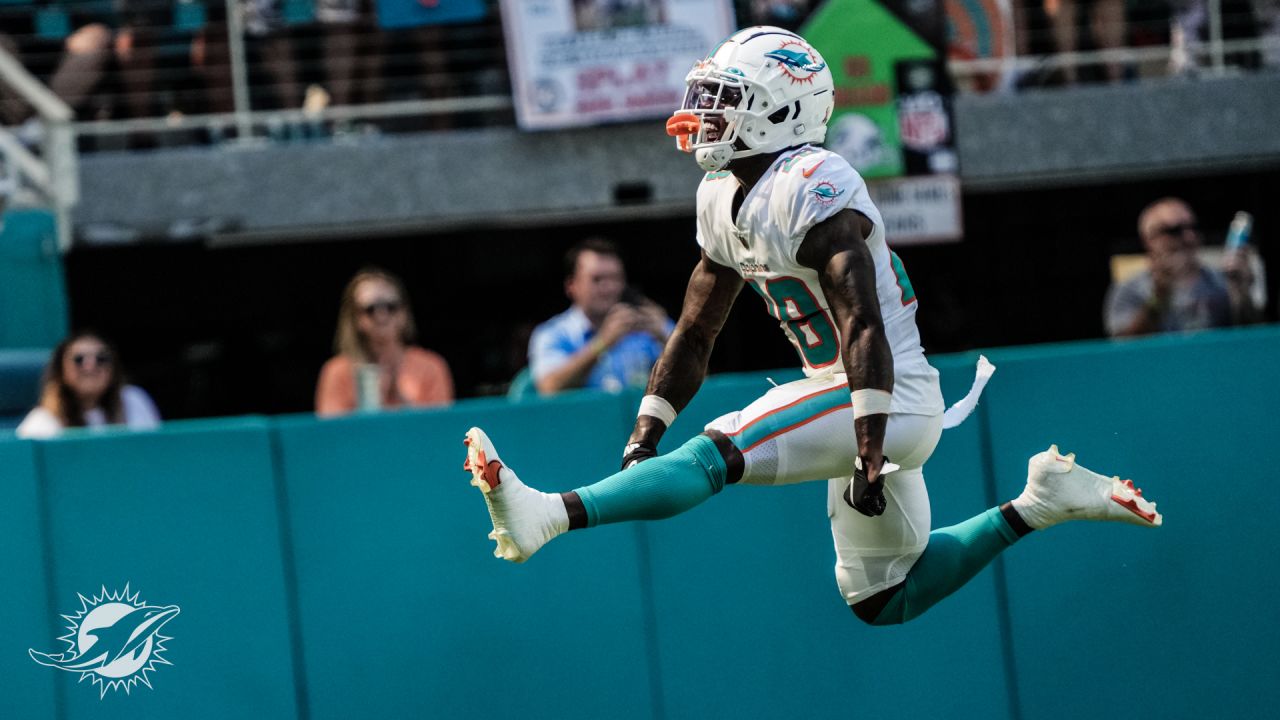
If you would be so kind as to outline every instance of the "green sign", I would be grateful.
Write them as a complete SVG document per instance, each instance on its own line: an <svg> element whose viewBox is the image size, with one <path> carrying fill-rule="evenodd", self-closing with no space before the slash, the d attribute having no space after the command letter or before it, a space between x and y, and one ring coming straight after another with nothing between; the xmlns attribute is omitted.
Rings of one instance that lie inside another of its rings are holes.
<svg viewBox="0 0 1280 720"><path fill-rule="evenodd" d="M889 178L904 175L908 172L900 130L898 103L899 88L898 63L909 60L936 61L939 55L937 50L877 0L830 0L814 12L800 32L822 55L832 70L835 89L835 110L829 125L826 147L845 157L866 178Z"/></svg>

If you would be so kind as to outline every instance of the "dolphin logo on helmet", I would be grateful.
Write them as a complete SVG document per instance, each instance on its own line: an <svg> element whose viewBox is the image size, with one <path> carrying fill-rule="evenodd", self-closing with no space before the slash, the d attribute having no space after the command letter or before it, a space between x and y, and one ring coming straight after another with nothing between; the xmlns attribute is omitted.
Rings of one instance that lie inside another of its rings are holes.
<svg viewBox="0 0 1280 720"><path fill-rule="evenodd" d="M818 73L826 67L826 62L813 62L806 53L788 49L784 47L765 54L766 57L778 60L787 67L809 73Z"/></svg>

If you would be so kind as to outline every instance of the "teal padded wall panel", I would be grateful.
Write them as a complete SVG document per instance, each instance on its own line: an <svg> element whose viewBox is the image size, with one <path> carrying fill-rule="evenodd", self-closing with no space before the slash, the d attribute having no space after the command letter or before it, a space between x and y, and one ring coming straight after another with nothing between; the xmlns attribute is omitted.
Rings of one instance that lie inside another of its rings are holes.
<svg viewBox="0 0 1280 720"><path fill-rule="evenodd" d="M1280 656L1280 625L1271 609L1280 591L1280 563L1272 539L1280 505L1270 454L1279 435L1280 377L1273 368L1280 353L1280 331L1264 328L1123 343L1059 346L992 353L1000 370L991 384L992 435L1002 496L1016 494L1025 482L1025 458L1054 441L1092 470L1134 478L1165 515L1165 526L1155 530L1118 524L1072 523L1029 538L1009 558L1009 589L1021 696L1026 718L1106 717L1128 712L1147 717L1273 717L1280 698L1274 667Z"/></svg>
<svg viewBox="0 0 1280 720"><path fill-rule="evenodd" d="M50 609L47 593L47 574L37 473L32 442L0 439L0 576L6 589L4 619L6 630L0 634L0 717L11 718L55 717L54 674L58 671L35 664L27 653L28 647L46 652L55 648L55 638L65 632L60 619Z"/></svg>
<svg viewBox="0 0 1280 720"><path fill-rule="evenodd" d="M116 690L100 700L98 690L70 673L48 669L57 675L68 718L166 718L291 717L296 712L289 619L270 441L266 420L247 419L170 424L166 429L150 433L85 435L37 443L49 499L55 577L51 605L62 614L79 611L77 595L118 590L127 582L149 604L178 605L182 612L164 627L171 666L161 666L150 678L154 689L136 688L128 695Z"/></svg>
<svg viewBox="0 0 1280 720"><path fill-rule="evenodd" d="M996 586L989 571L957 595L907 627L870 628L854 617L837 590L824 482L777 488L731 487L684 516L648 525L665 708L669 718L809 716L890 715L897 717L1008 717L1008 701L994 601ZM987 508L975 424L947 433L927 468L937 518L954 522ZM770 388L763 375L711 379L676 423L671 434L683 439L719 414L743 407ZM946 382L949 397L962 395L972 380L972 362L961 360ZM858 692L859 668L873 671L875 692ZM780 383L795 374L769 373Z"/></svg>
<svg viewBox="0 0 1280 720"><path fill-rule="evenodd" d="M515 406L504 402L472 402L452 410L406 412L320 421L300 417L280 421L280 434L296 550L300 613L312 718L441 716L446 717L596 718L605 715L649 717L650 697L635 527L622 525L562 537L522 566L493 558L489 518L481 495L463 471L463 435L472 424L489 432L502 456L530 485L553 492L572 489L615 471L623 441L624 401L619 397L586 393Z"/></svg>
<svg viewBox="0 0 1280 720"><path fill-rule="evenodd" d="M29 347L53 347L64 337L67 331L67 301L57 243L55 218L50 211L35 209L11 209L0 213L0 348Z"/></svg>
<svg viewBox="0 0 1280 720"><path fill-rule="evenodd" d="M300 691L310 717L488 716L681 718L859 714L940 717L1108 717L1119 713L1176 717L1266 717L1280 695L1270 681L1280 630L1266 610L1280 589L1270 523L1280 506L1264 457L1279 429L1280 376L1269 369L1280 350L1280 329L1262 328L1185 337L992 351L998 370L975 417L945 434L927 469L936 527L960 521L1021 490L1027 456L1056 441L1094 469L1131 475L1159 501L1169 523L1159 530L1079 523L1031 536L1001 557L1008 579L991 569L917 621L899 628L868 628L853 618L836 591L823 483L781 488L733 487L679 519L572 532L520 567L494 559L483 502L461 469L463 432L474 423L486 428L520 476L541 489L566 491L615 471L639 395L577 394L518 405L476 400L454 408L319 421L309 417L172 424L159 433L82 436L40 443L0 442L0 577L14 578L8 615L20 636L0 656L1 717L294 717ZM154 689L106 696L69 674L32 664L25 650L58 650L56 612L74 612L77 595L127 582L150 602L179 604L167 665L152 675ZM769 388L764 375L711 378L668 435L668 451L720 414L743 406ZM973 355L936 358L948 401L958 400L972 382ZM877 672L875 694L854 692L863 666ZM294 673L291 627L299 629L305 667ZM42 497L48 506L46 535L39 522Z"/></svg>
<svg viewBox="0 0 1280 720"><path fill-rule="evenodd" d="M51 354L50 349L0 349L0 416L9 416L16 419L15 426L38 401L41 390L41 376Z"/></svg>

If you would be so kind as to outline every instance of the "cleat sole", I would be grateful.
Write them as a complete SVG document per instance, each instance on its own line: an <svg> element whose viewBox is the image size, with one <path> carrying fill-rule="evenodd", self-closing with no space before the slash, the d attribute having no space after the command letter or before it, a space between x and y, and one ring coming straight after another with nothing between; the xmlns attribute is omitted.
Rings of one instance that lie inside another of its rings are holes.
<svg viewBox="0 0 1280 720"><path fill-rule="evenodd" d="M1118 505L1153 526L1158 526L1162 525L1162 517L1159 513L1155 511L1155 505L1146 502L1137 497L1131 498L1126 498L1113 494L1110 499ZM1150 509L1145 509L1142 505L1150 505Z"/></svg>
<svg viewBox="0 0 1280 720"><path fill-rule="evenodd" d="M480 489L486 495L492 492L493 486L485 476L485 471L489 464L486 457L482 443L474 440L472 433L476 430L469 430L464 440L464 444L468 450L463 470L472 473L471 485Z"/></svg>
<svg viewBox="0 0 1280 720"><path fill-rule="evenodd" d="M496 542L496 546L493 553L495 558L502 559L517 563L522 563L526 558L522 558L518 547L510 537L508 532L504 530L502 531L495 530L488 533L488 538Z"/></svg>
<svg viewBox="0 0 1280 720"><path fill-rule="evenodd" d="M467 432L463 442L468 451L464 463L464 470L473 474L470 484L478 488L486 498L486 504L490 502L489 497L497 483L491 481L486 475L492 465L492 473L496 474L502 466L499 460L490 461L485 453L484 444L476 435L480 430L473 428ZM523 557L519 548L506 529L494 529L488 534L488 538L495 541L496 546L493 552L494 557L517 563L523 563L527 558ZM492 518L492 507L490 511Z"/></svg>
<svg viewBox="0 0 1280 720"><path fill-rule="evenodd" d="M464 462L464 470L471 474L471 484L480 490L486 502L493 528L486 537L495 542L494 557L516 563L524 563L533 554L522 549L503 520L505 503L510 499L503 493L510 493L510 490L495 494L495 490L501 490L506 484L500 474L505 466L485 434L478 428L471 428L465 435L466 458ZM519 479L512 473L509 479L513 481L515 492L530 493L529 489L520 486Z"/></svg>

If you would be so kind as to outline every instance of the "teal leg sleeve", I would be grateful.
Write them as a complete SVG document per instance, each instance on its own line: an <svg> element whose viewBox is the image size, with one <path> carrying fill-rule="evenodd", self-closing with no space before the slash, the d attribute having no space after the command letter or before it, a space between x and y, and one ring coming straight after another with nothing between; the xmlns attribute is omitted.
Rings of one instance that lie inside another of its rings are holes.
<svg viewBox="0 0 1280 720"><path fill-rule="evenodd" d="M722 489L727 476L727 467L714 442L704 435L699 435L686 443L674 452L645 461L589 486L575 490L582 501L588 516L587 526L637 520L652 520L674 516L694 507Z"/></svg>
<svg viewBox="0 0 1280 720"><path fill-rule="evenodd" d="M1017 541L1017 535L1009 526L998 508L994 508L957 525L932 531L927 548L909 573L904 584L876 618L873 625L888 625L904 623L917 617L968 582L1002 551Z"/></svg>

